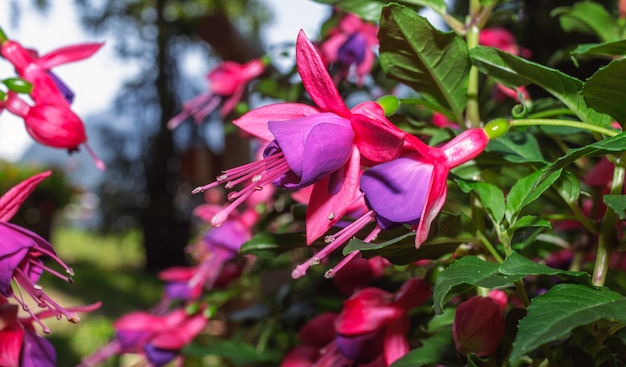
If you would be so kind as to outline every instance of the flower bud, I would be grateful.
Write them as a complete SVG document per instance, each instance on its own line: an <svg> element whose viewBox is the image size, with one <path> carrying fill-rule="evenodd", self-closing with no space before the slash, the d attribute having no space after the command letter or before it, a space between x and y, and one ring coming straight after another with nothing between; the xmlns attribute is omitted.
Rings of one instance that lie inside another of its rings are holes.
<svg viewBox="0 0 626 367"><path fill-rule="evenodd" d="M460 353L464 355L474 354L480 357L486 356L495 352L505 331L505 321L499 305L492 298L486 297L475 296L459 305L456 311L452 329L456 350Z"/></svg>

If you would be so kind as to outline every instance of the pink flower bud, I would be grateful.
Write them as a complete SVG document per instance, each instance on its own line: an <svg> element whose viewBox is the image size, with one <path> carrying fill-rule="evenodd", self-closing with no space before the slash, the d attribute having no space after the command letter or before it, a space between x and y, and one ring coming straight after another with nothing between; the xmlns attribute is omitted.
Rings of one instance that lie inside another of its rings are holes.
<svg viewBox="0 0 626 367"><path fill-rule="evenodd" d="M486 297L475 296L459 305L456 311L452 329L456 350L463 355L474 354L480 357L483 357L494 353L497 348L504 333L505 327L505 321L499 305L492 298Z"/></svg>

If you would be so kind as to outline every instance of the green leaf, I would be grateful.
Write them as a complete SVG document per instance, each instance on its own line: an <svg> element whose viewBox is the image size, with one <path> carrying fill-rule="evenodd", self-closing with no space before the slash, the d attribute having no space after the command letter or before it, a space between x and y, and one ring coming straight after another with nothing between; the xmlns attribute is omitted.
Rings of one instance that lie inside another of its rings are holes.
<svg viewBox="0 0 626 367"><path fill-rule="evenodd" d="M356 238L351 239L342 251L344 255L359 250L364 258L372 258L376 256L383 256L392 263L398 265L405 265L420 260L427 259L434 260L453 253L461 244L474 239L475 227L471 218L464 214L453 214L442 212L436 219L431 228L428 239L416 250L415 245L415 232L410 232L381 243L368 243Z"/></svg>
<svg viewBox="0 0 626 367"><path fill-rule="evenodd" d="M434 28L426 18L420 16L412 9L396 4L384 6L381 17L379 34L380 46L380 63L385 72L395 79L409 86L431 102L436 104L453 115L456 121L462 121L462 114L467 98L468 73L470 66L467 46L462 38L452 32L444 33Z"/></svg>
<svg viewBox="0 0 626 367"><path fill-rule="evenodd" d="M446 5L444 0L361 0L315 0L316 2L334 6L346 12L355 14L365 20L372 22L378 22L380 17L381 11L384 6L391 2L400 3L408 5L428 7L440 14L444 14L446 11Z"/></svg>
<svg viewBox="0 0 626 367"><path fill-rule="evenodd" d="M498 272L499 264L482 260L474 256L466 256L457 261L452 264L445 270L440 273L436 280L433 292L433 300L435 312L441 313L445 302L454 296L452 293L461 293L467 290L473 286L479 286L489 288L494 288L509 285L516 281L521 279L521 276L511 276L502 274Z"/></svg>
<svg viewBox="0 0 626 367"><path fill-rule="evenodd" d="M470 182L459 179L455 180L463 192L468 193L472 192L476 194L481 203L489 215L495 223L500 223L504 215L505 201L503 192L493 184L481 182Z"/></svg>
<svg viewBox="0 0 626 367"><path fill-rule="evenodd" d="M514 232L518 229L530 227L536 227L551 228L551 224L546 220L540 218L536 216L527 215L520 218L515 221L513 225L508 228L509 237L512 238Z"/></svg>
<svg viewBox="0 0 626 367"><path fill-rule="evenodd" d="M626 122L626 103L623 102L626 100L626 59L612 60L608 65L598 70L585 82L582 92L583 97L589 106L602 113L609 114L621 123Z"/></svg>
<svg viewBox="0 0 626 367"><path fill-rule="evenodd" d="M547 292L533 299L529 307L527 316L520 321L518 331L509 360L512 363L524 355L549 342L565 337L575 328L602 319L626 323L626 298L606 288L592 288L577 284L558 284Z"/></svg>
<svg viewBox="0 0 626 367"><path fill-rule="evenodd" d="M604 195L603 199L604 203L610 207L617 215L621 220L626 220L626 195Z"/></svg>
<svg viewBox="0 0 626 367"><path fill-rule="evenodd" d="M280 233L280 234L265 232L260 232L253 236L251 239L244 243L240 249L240 253L245 254L255 254L261 252L270 252L277 253L287 251L299 247L306 246L306 241L303 233Z"/></svg>
<svg viewBox="0 0 626 367"><path fill-rule="evenodd" d="M594 157L626 151L626 131L613 137L607 138L580 148L571 149L563 156L554 161L552 164L544 168L544 173L541 179L550 175L554 172L561 169L579 159L585 157Z"/></svg>
<svg viewBox="0 0 626 367"><path fill-rule="evenodd" d="M626 55L626 40L620 40L618 41L608 42L604 43L582 44L578 45L574 50L569 53L573 56L621 56Z"/></svg>
<svg viewBox="0 0 626 367"><path fill-rule="evenodd" d="M579 93L582 87L582 82L578 79L561 72L493 48L478 46L469 52L475 65L485 74L508 86L513 88L534 83L550 93L576 114L580 120L597 126L608 127L612 120L610 116L599 113L588 107L584 99Z"/></svg>
<svg viewBox="0 0 626 367"><path fill-rule="evenodd" d="M502 274L522 278L531 275L535 275L558 276L563 279L571 280L586 285L592 285L591 276L587 273L583 271L568 271L560 269L555 269L542 264L537 263L515 252L507 257L503 264L499 267L498 271Z"/></svg>
<svg viewBox="0 0 626 367"><path fill-rule="evenodd" d="M509 132L505 135L497 139L490 140L485 150L486 152L497 153L503 157L506 161L517 163L546 163L536 138L532 134L522 131L518 131L516 132Z"/></svg>
<svg viewBox="0 0 626 367"><path fill-rule="evenodd" d="M261 363L273 365L279 364L281 356L275 351L268 351L260 352L253 346L249 344L236 341L226 340L224 341L215 341L208 345L204 345L192 344L184 348L183 354L196 357L203 357L211 355L215 355L223 357L235 365L240 366L255 365Z"/></svg>
<svg viewBox="0 0 626 367"><path fill-rule="evenodd" d="M539 170L517 181L515 185L511 189L508 194L506 200L505 215L510 224L515 225L515 218L520 211L526 206L538 198L544 192L559 178L561 171L556 171L544 177L544 173L543 170Z"/></svg>
<svg viewBox="0 0 626 367"><path fill-rule="evenodd" d="M555 184L556 187L561 197L568 203L572 204L577 203L580 192L580 181L572 172L568 171L564 171L564 172L559 179Z"/></svg>
<svg viewBox="0 0 626 367"><path fill-rule="evenodd" d="M562 28L567 32L578 32L595 35L605 42L617 40L619 38L618 27L614 16L609 13L603 6L598 3L590 1L582 1L576 3L570 7L563 7L555 8L551 13L552 16L559 16L559 20Z"/></svg>
<svg viewBox="0 0 626 367"><path fill-rule="evenodd" d="M418 348L413 349L408 353L393 363L390 367L415 367L444 364L445 365L457 365L459 362L454 346L451 328L448 327L440 330L439 332L422 341L422 345Z"/></svg>

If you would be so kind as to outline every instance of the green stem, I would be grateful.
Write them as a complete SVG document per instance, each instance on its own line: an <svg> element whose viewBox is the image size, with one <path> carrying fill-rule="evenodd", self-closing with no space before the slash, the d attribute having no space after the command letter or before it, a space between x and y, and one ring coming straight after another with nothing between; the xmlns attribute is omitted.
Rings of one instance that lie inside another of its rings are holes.
<svg viewBox="0 0 626 367"><path fill-rule="evenodd" d="M476 128L480 126L480 116L478 100L479 86L479 74L478 69L474 66L470 67L467 93L468 99L466 105L466 114L467 126ZM477 25L471 25L468 30L466 40L469 49L475 48L478 44L478 41L480 30Z"/></svg>
<svg viewBox="0 0 626 367"><path fill-rule="evenodd" d="M543 111L538 112L529 114L527 117L530 119L541 119L549 117L567 115L575 116L575 115L570 109L562 108L560 109L555 109Z"/></svg>
<svg viewBox="0 0 626 367"><path fill-rule="evenodd" d="M0 44L4 42L8 41L8 38L1 27L0 28Z"/></svg>
<svg viewBox="0 0 626 367"><path fill-rule="evenodd" d="M478 238L480 239L482 243L485 247L498 263L503 263L503 259L495 248L491 243L487 237L480 231L478 231L477 234Z"/></svg>
<svg viewBox="0 0 626 367"><path fill-rule="evenodd" d="M617 217L615 213L611 208L607 207L603 219L598 242L598 247L596 253L596 260L592 279L595 286L603 286L605 282L608 271L612 249L617 245L616 227L617 223ZM611 183L610 194L617 195L623 193L624 179L626 172L622 155L616 156L612 182Z"/></svg>
<svg viewBox="0 0 626 367"><path fill-rule="evenodd" d="M577 121L568 120L548 119L516 119L514 120L509 120L509 124L511 127L520 126L557 126L577 128L586 130L606 135L611 137L617 135L621 131L609 129L602 127L583 122Z"/></svg>

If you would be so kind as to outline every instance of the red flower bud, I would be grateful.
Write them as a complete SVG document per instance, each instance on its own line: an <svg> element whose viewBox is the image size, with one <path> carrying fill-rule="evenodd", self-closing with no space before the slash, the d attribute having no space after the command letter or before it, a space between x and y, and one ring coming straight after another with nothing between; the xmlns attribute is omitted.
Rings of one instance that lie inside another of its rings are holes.
<svg viewBox="0 0 626 367"><path fill-rule="evenodd" d="M483 357L494 353L497 348L504 333L505 327L505 321L499 305L492 298L486 297L475 296L459 305L456 311L452 329L456 350L463 355L474 354L480 357Z"/></svg>

